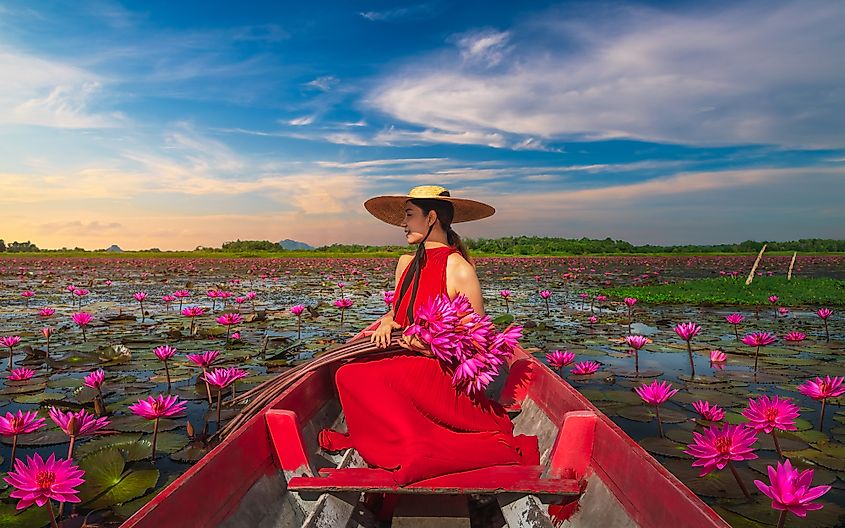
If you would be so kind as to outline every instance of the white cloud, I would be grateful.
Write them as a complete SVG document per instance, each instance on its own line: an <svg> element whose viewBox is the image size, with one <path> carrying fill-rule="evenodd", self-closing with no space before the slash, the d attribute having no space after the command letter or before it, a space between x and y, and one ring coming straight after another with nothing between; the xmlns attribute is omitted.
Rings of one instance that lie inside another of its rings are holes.
<svg viewBox="0 0 845 528"><path fill-rule="evenodd" d="M292 126L303 126L312 124L315 120L315 116L311 115L312 116L304 116L292 119L286 123Z"/></svg>
<svg viewBox="0 0 845 528"><path fill-rule="evenodd" d="M313 88L320 90L325 92L330 90L339 83L338 79L332 76L321 76L305 84L306 87Z"/></svg>
<svg viewBox="0 0 845 528"><path fill-rule="evenodd" d="M507 52L507 45L510 34L507 32L489 31L482 31L460 36L457 39L457 43L461 56L466 62L471 63L481 64L485 66L494 66L500 63L504 59Z"/></svg>
<svg viewBox="0 0 845 528"><path fill-rule="evenodd" d="M642 8L627 10L599 21L553 13L509 30L514 57L493 70L469 68L463 59L474 56L486 57L504 38L475 39L460 48L451 63L439 52L429 65L418 57L407 67L385 77L367 100L375 108L408 123L453 134L504 133L543 138L631 138L662 142L712 145L717 144L762 143L804 147L842 147L845 142L845 91L845 70L840 55L845 46L845 4L836 2L796 1L776 4L748 2L705 13L703 7L684 14L670 14Z"/></svg>
<svg viewBox="0 0 845 528"><path fill-rule="evenodd" d="M0 71L7 73L0 77L0 124L22 124L64 128L106 128L124 124L124 117L117 113L101 113L90 109L100 100L104 80L98 75L74 66L11 50L0 48Z"/></svg>

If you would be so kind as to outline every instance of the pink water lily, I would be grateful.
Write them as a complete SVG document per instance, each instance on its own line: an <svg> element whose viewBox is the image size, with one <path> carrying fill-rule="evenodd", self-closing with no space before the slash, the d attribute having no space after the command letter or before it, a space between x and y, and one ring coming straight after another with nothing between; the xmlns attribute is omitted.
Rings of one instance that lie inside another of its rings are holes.
<svg viewBox="0 0 845 528"><path fill-rule="evenodd" d="M26 367L20 367L12 370L8 378L11 381L25 381L30 380L34 376L35 372L34 370Z"/></svg>
<svg viewBox="0 0 845 528"><path fill-rule="evenodd" d="M745 496L750 499L750 495L731 462L736 461L749 460L758 458L752 446L757 440L756 430L739 425L724 424L720 429L715 426L708 427L703 433L693 432L694 442L683 452L696 458L692 466L702 468L700 476L704 476L716 469L721 469L728 466L738 483Z"/></svg>
<svg viewBox="0 0 845 528"><path fill-rule="evenodd" d="M756 347L755 354L754 372L757 373L759 351L761 346L767 346L775 342L777 338L775 335L768 332L757 332L748 334L742 338L742 342L747 345Z"/></svg>
<svg viewBox="0 0 845 528"><path fill-rule="evenodd" d="M167 388L167 392L169 393L171 389L171 378L170 378L168 361L173 358L177 351L177 349L170 345L162 345L153 349L153 352L159 360L160 360L164 363L166 372Z"/></svg>
<svg viewBox="0 0 845 528"><path fill-rule="evenodd" d="M700 400L692 403L692 405L695 410L703 419L715 422L723 420L726 414L725 410L705 400Z"/></svg>
<svg viewBox="0 0 845 528"><path fill-rule="evenodd" d="M51 526L57 527L56 520L51 501L78 503L80 501L76 487L84 483L84 471L75 466L72 460L58 459L51 453L46 461L36 452L32 457L26 456L26 462L19 460L15 461L14 468L3 480L15 489L10 494L11 498L20 499L16 506L16 510L23 510L36 503L39 507L47 505L50 518Z"/></svg>
<svg viewBox="0 0 845 528"><path fill-rule="evenodd" d="M759 431L771 434L778 454L783 457L775 430L791 431L798 430L795 421L799 415L799 407L791 402L788 398L781 398L775 394L772 398L764 394L757 399L749 399L748 406L741 414L750 421L746 426Z"/></svg>
<svg viewBox="0 0 845 528"><path fill-rule="evenodd" d="M25 307L28 308L30 299L35 296L35 292L31 290L26 290L22 292L21 291L21 296L25 298Z"/></svg>
<svg viewBox="0 0 845 528"><path fill-rule="evenodd" d="M9 350L9 361L8 370L11 371L13 370L13 348L18 345L21 341L21 336L11 335L7 336L0 337L0 346L7 347Z"/></svg>
<svg viewBox="0 0 845 528"><path fill-rule="evenodd" d="M783 336L783 340L793 343L799 343L806 339L806 334L802 332L798 331L790 331Z"/></svg>
<svg viewBox="0 0 845 528"><path fill-rule="evenodd" d="M159 420L163 417L172 417L181 414L186 410L187 402L179 401L178 396L172 395L165 396L160 394L156 397L150 396L145 399L140 399L135 403L128 407L131 412L148 420L154 420L153 436L151 454L151 460L155 461L155 454Z"/></svg>
<svg viewBox="0 0 845 528"><path fill-rule="evenodd" d="M509 313L509 303L512 293L510 290L504 289L500 290L499 294L503 299L506 305L506 313Z"/></svg>
<svg viewBox="0 0 845 528"><path fill-rule="evenodd" d="M693 322L686 322L676 325L674 328L675 333L685 341L686 343L689 359L691 371L691 376L695 378L695 367L693 355L690 341L700 332L701 328L700 326Z"/></svg>
<svg viewBox="0 0 845 528"><path fill-rule="evenodd" d="M775 467L767 466L770 485L766 485L763 481L755 479L754 483L760 491L772 500L771 507L782 512L779 518L777 526L781 528L785 522L787 511L799 517L806 517L807 512L821 509L824 505L812 502L828 492L832 487L827 485L811 487L814 472L813 468L802 471L793 468L790 459L784 462L778 462Z"/></svg>
<svg viewBox="0 0 845 528"><path fill-rule="evenodd" d="M772 295L768 297L768 301L773 304L777 303L779 299L780 298L776 295Z"/></svg>
<svg viewBox="0 0 845 528"><path fill-rule="evenodd" d="M593 374L598 371L601 366L601 364L595 361L589 360L588 361L584 361L574 364L572 368L570 369L570 373L574 375L588 375Z"/></svg>
<svg viewBox="0 0 845 528"><path fill-rule="evenodd" d="M28 434L36 431L43 426L46 420L38 417L37 413L33 411L28 411L24 412L19 409L16 414L6 412L5 416L0 415L0 436L13 436L12 445L12 449L10 459L10 465L14 465L17 441L17 436L21 434Z"/></svg>
<svg viewBox="0 0 845 528"><path fill-rule="evenodd" d="M96 434L101 430L109 426L110 422L109 417L102 417L98 418L83 409L75 412L71 411L63 412L52 405L49 410L49 415L54 422L68 435L70 442L67 458L72 458L74 445L77 438Z"/></svg>
<svg viewBox="0 0 845 528"><path fill-rule="evenodd" d="M388 306L390 306L394 303L395 292L391 290L387 290L389 291L383 291L382 294L382 299L384 303Z"/></svg>
<svg viewBox="0 0 845 528"><path fill-rule="evenodd" d="M838 397L845 393L845 386L842 385L845 378L825 376L825 378L817 377L813 380L808 380L797 388L799 392L818 401L821 401L821 410L819 424L819 431L822 431L825 411L825 406L827 399Z"/></svg>
<svg viewBox="0 0 845 528"><path fill-rule="evenodd" d="M71 316L73 322L81 329L83 338L83 342L87 341L86 340L85 328L92 322L93 318L90 313L84 312L78 312Z"/></svg>
<svg viewBox="0 0 845 528"><path fill-rule="evenodd" d="M574 360L575 356L574 352L555 350L546 354L546 359L549 366L559 371L565 366L569 365Z"/></svg>
<svg viewBox="0 0 845 528"><path fill-rule="evenodd" d="M550 314L549 298L552 296L551 291L547 290L541 290L539 293L540 296L544 301L546 308L547 316L551 315Z"/></svg>
<svg viewBox="0 0 845 528"><path fill-rule="evenodd" d="M207 383L218 388L217 407L217 424L219 425L220 421L222 396L223 389L238 380L247 376L248 372L242 369L234 368L217 368L210 372L205 372L204 378ZM234 384L233 386L233 399L234 397Z"/></svg>
<svg viewBox="0 0 845 528"><path fill-rule="evenodd" d="M46 339L46 355L49 356L50 339L54 331L52 327L47 326L41 328L41 332L42 336Z"/></svg>
<svg viewBox="0 0 845 528"><path fill-rule="evenodd" d="M727 361L727 355L723 351L719 350L710 350L710 361L716 363L721 363Z"/></svg>
<svg viewBox="0 0 845 528"><path fill-rule="evenodd" d="M191 307L186 307L181 310L182 315L189 318L190 322L189 335L193 335L195 323L194 322L195 318L204 315L205 311L205 308L198 306L189 306Z"/></svg>
<svg viewBox="0 0 845 528"><path fill-rule="evenodd" d="M828 319L832 316L833 312L830 308L821 308L815 313L823 320L826 336L826 341L830 343L830 339L828 323Z"/></svg>
<svg viewBox="0 0 845 528"><path fill-rule="evenodd" d="M653 341L651 339L644 336L638 335L630 335L625 337L625 343L630 346L632 350L635 357L635 372L637 376L639 372L638 365L638 354L641 349L646 345Z"/></svg>
<svg viewBox="0 0 845 528"><path fill-rule="evenodd" d="M100 390L105 378L105 373L101 368L86 375L84 379L84 385L97 390Z"/></svg>
<svg viewBox="0 0 845 528"><path fill-rule="evenodd" d="M344 313L346 309L350 308L353 304L352 299L343 298L334 300L334 306L340 309L341 316L340 319L340 324L343 325Z"/></svg>
<svg viewBox="0 0 845 528"><path fill-rule="evenodd" d="M231 327L235 325L241 324L243 321L242 317L236 313L226 313L216 318L216 321L220 324L226 326L227 332L226 339L229 340L230 335Z"/></svg>
<svg viewBox="0 0 845 528"><path fill-rule="evenodd" d="M48 307L44 307L46 308L42 308L39 312L39 316L42 318L45 318L53 316L56 312L55 309Z"/></svg>
<svg viewBox="0 0 845 528"><path fill-rule="evenodd" d="M142 324L145 320L145 314L143 306L143 303L147 296L147 293L143 291L138 291L133 294L134 299L139 302L142 319Z"/></svg>
<svg viewBox="0 0 845 528"><path fill-rule="evenodd" d="M290 308L291 313L297 317L297 332L298 336L297 339L301 341L301 316L305 310L305 305L295 305ZM391 297L391 303L392 301L392 295Z"/></svg>
<svg viewBox="0 0 845 528"><path fill-rule="evenodd" d="M678 389L672 389L672 384L665 381L658 381L656 380L649 384L644 384L635 388L635 391L645 403L655 406L656 419L658 424L659 435L662 439L664 436L659 410L659 406L666 401L672 396L678 392Z"/></svg>
<svg viewBox="0 0 845 528"><path fill-rule="evenodd" d="M183 290L178 290L173 292L173 297L179 299L179 310L181 313L183 300L191 295L190 291L185 289L181 289Z"/></svg>
<svg viewBox="0 0 845 528"><path fill-rule="evenodd" d="M186 357L192 362L201 368L203 372L203 380L209 366L216 360L219 355L219 351L212 350L210 351L205 351L200 354L187 354ZM205 382L207 391L208 403L211 404L212 400L209 383Z"/></svg>
<svg viewBox="0 0 845 528"><path fill-rule="evenodd" d="M725 317L726 321L730 324L734 326L735 336L737 341L739 340L738 331L738 326L744 319L744 315L737 313L733 313Z"/></svg>

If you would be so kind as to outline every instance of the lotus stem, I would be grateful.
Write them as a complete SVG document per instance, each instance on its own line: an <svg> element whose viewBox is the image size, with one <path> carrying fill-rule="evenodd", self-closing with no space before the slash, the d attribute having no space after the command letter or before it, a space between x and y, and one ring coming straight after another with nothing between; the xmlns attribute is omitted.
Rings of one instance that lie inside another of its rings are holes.
<svg viewBox="0 0 845 528"><path fill-rule="evenodd" d="M301 340L301 315L300 315L298 316L297 317L297 326L298 336L298 340Z"/></svg>
<svg viewBox="0 0 845 528"><path fill-rule="evenodd" d="M819 423L819 430L821 433L823 429L823 425L825 410L826 399L822 399L821 402L821 411Z"/></svg>
<svg viewBox="0 0 845 528"><path fill-rule="evenodd" d="M755 350L755 358L754 371L756 375L758 368L758 359L759 351L760 347L758 345Z"/></svg>
<svg viewBox="0 0 845 528"><path fill-rule="evenodd" d="M545 299L545 303L547 312L547 317L551 316L550 315L550 310L549 303L548 299Z"/></svg>
<svg viewBox="0 0 845 528"><path fill-rule="evenodd" d="M782 528L784 527L788 511L789 510L784 510L780 513L777 524L777 528Z"/></svg>
<svg viewBox="0 0 845 528"><path fill-rule="evenodd" d="M830 337L829 332L827 319L824 319L824 324L826 336L826 342L830 342Z"/></svg>
<svg viewBox="0 0 845 528"><path fill-rule="evenodd" d="M776 433L776 429L772 429L771 433L776 450L778 454L781 458L784 458L777 437Z"/></svg>
<svg viewBox="0 0 845 528"><path fill-rule="evenodd" d="M691 377L695 378L695 368L693 356L691 348L691 344L689 340L686 341L688 354L690 363L691 371Z"/></svg>
<svg viewBox="0 0 845 528"><path fill-rule="evenodd" d="M12 347L9 347L9 363L8 370L11 371L13 370L13 354Z"/></svg>
<svg viewBox="0 0 845 528"><path fill-rule="evenodd" d="M659 433L660 438L665 438L660 417L659 411L659 407L657 404L655 407Z"/></svg>
<svg viewBox="0 0 845 528"><path fill-rule="evenodd" d="M222 387L218 387L217 404L217 428L219 431L220 427L221 412L222 394Z"/></svg>
<svg viewBox="0 0 845 528"><path fill-rule="evenodd" d="M636 349L634 349L635 359L635 372L638 378L639 375L638 364L638 350Z"/></svg>
<svg viewBox="0 0 845 528"><path fill-rule="evenodd" d="M742 481L738 473L733 465L732 461L728 460L727 464L729 468L739 485L743 493L748 500L751 500L751 497L745 485Z"/></svg>
<svg viewBox="0 0 845 528"><path fill-rule="evenodd" d="M50 520L51 528L58 528L58 526L54 512L52 506L51 501L48 499L46 503L50 518Z"/></svg>
<svg viewBox="0 0 845 528"><path fill-rule="evenodd" d="M70 435L70 441L68 451L67 458L69 461L72 457L74 448L75 440L75 435Z"/></svg>
<svg viewBox="0 0 845 528"><path fill-rule="evenodd" d="M169 372L169 366L168 368L167 360L165 360L164 363L166 371L167 387L167 392L170 393L171 391L171 380Z"/></svg>
<svg viewBox="0 0 845 528"><path fill-rule="evenodd" d="M19 435L15 434L17 435L13 435L13 441L11 454L10 461L10 471L14 468L15 456L16 451L17 437Z"/></svg>
<svg viewBox="0 0 845 528"><path fill-rule="evenodd" d="M83 325L82 330L83 342L84 342L88 341L86 339L85 328Z"/></svg>
<svg viewBox="0 0 845 528"><path fill-rule="evenodd" d="M212 403L212 398L210 388L210 386L206 378L207 374L207 370L206 367L202 367L203 373L203 377L207 391L207 396L209 405L213 404Z"/></svg>
<svg viewBox="0 0 845 528"><path fill-rule="evenodd" d="M151 460L154 464L155 459L155 455L157 438L159 419L160 418L156 417L154 423L153 437L152 441L151 454Z"/></svg>

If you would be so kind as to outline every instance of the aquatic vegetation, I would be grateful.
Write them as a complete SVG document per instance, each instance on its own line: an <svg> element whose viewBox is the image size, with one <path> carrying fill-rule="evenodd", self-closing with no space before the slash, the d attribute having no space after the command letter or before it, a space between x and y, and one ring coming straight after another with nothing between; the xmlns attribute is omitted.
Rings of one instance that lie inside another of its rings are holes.
<svg viewBox="0 0 845 528"><path fill-rule="evenodd" d="M655 381L650 384L644 384L635 388L635 392L639 395L644 402L654 406L657 420L660 438L663 438L664 436L659 410L659 406L678 392L678 389L672 389L672 384L665 381Z"/></svg>
<svg viewBox="0 0 845 528"><path fill-rule="evenodd" d="M828 399L838 397L845 394L845 386L843 386L845 378L825 376L825 378L817 377L813 380L808 380L797 388L799 392L816 400L821 402L821 409L819 421L819 431L823 431L823 425L825 409L825 405Z"/></svg>
<svg viewBox="0 0 845 528"><path fill-rule="evenodd" d="M756 347L755 350L754 372L757 373L758 364L758 360L760 347L770 345L776 341L776 336L768 332L754 332L756 333L749 334L743 337L742 341L745 345Z"/></svg>
<svg viewBox="0 0 845 528"><path fill-rule="evenodd" d="M562 375L562 368L573 362L575 355L573 352L565 351L556 350L546 354L546 359L549 366L558 371L558 373Z"/></svg>
<svg viewBox="0 0 845 528"><path fill-rule="evenodd" d="M154 420L154 425L150 459L155 461L156 443L158 434L159 422L162 417L172 417L183 413L186 409L187 403L179 400L178 396L169 395L165 396L160 394L156 397L150 396L146 399L139 399L137 403L129 406L130 411L148 420Z"/></svg>
<svg viewBox="0 0 845 528"><path fill-rule="evenodd" d="M15 509L22 510L34 504L40 507L46 505L50 516L51 525L55 528L57 524L51 501L55 500L61 504L67 502L76 503L80 502L76 488L85 482L82 478L85 474L69 459L56 459L53 453L45 460L36 452L32 457L26 457L26 462L19 460L15 461L14 470L9 472L4 481L14 488L9 497L20 499Z"/></svg>
<svg viewBox="0 0 845 528"><path fill-rule="evenodd" d="M775 430L790 431L797 430L795 422L799 415L799 407L787 399L781 399L776 395L771 397L764 395L756 399L750 398L748 402L748 407L740 413L749 420L747 427L760 431L771 434L778 456L783 456Z"/></svg>
<svg viewBox="0 0 845 528"><path fill-rule="evenodd" d="M766 485L762 480L753 481L759 490L772 500L771 507L782 512L776 525L781 528L784 524L788 511L799 517L806 517L808 511L818 510L822 508L823 504L811 502L830 491L831 486L821 486L811 487L814 473L813 468L800 471L792 467L790 460L783 462L778 462L776 467L768 466L767 470L770 484Z"/></svg>
<svg viewBox="0 0 845 528"><path fill-rule="evenodd" d="M734 476L744 495L750 499L750 495L745 485L738 474L733 464L734 461L752 460L757 458L752 446L757 440L756 430L738 425L724 424L719 428L712 426L708 427L703 433L693 432L694 441L684 452L696 458L692 466L702 468L700 476L704 476L716 469L722 470L726 465Z"/></svg>

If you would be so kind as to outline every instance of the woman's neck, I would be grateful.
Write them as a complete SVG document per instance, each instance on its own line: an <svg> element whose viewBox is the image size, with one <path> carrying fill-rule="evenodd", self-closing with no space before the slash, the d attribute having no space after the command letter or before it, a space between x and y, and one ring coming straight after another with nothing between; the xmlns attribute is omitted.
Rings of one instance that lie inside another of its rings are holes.
<svg viewBox="0 0 845 528"><path fill-rule="evenodd" d="M424 244L425 249L430 249L442 247L448 247L448 244L442 243L443 242L430 241L426 240Z"/></svg>

